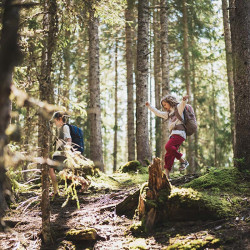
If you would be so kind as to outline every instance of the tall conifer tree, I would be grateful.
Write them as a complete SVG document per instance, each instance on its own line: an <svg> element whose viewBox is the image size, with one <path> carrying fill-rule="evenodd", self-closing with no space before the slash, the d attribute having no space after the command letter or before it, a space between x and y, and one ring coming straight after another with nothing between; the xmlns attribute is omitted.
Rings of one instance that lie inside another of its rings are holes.
<svg viewBox="0 0 250 250"><path fill-rule="evenodd" d="M145 160L151 160L151 154L149 145L148 122L148 112L145 106L148 96L148 70L149 40L148 36L149 26L149 0L138 0L138 25L137 60L137 68L136 91L136 132L137 154L137 158L141 163L145 163Z"/></svg>
<svg viewBox="0 0 250 250"><path fill-rule="evenodd" d="M52 55L55 48L56 35L57 31L57 7L56 0L45 0L43 7L44 9L43 28L45 31L45 37L44 35L41 63L41 73L39 81L39 88L40 100L46 102L52 102L52 97L53 89L51 80L52 64ZM42 199L41 203L42 215L42 233L44 241L47 243L51 241L50 218L49 186L49 166L46 164L42 164ZM48 119L41 115L39 116L38 137L38 145L41 150L41 156L46 160L49 156L49 138Z"/></svg>
<svg viewBox="0 0 250 250"><path fill-rule="evenodd" d="M98 24L99 22L96 16L96 12L93 6L93 2L90 2L88 10L89 12L88 28L89 40L89 91L90 95L88 112L88 116L90 127L90 159L94 161L95 165L98 166L101 171L104 171L103 156L102 142L101 121L100 86L100 79L99 56L99 43Z"/></svg>
<svg viewBox="0 0 250 250"><path fill-rule="evenodd" d="M235 165L241 169L249 169L250 163L250 131L249 127L250 121L250 108L249 110L250 102L250 51L250 1L240 0L230 1L230 2L230 22L231 26L232 46L233 54L234 76L234 84L235 106L235 122L236 138L234 154L235 161Z"/></svg>
<svg viewBox="0 0 250 250"><path fill-rule="evenodd" d="M135 138L134 117L134 94L133 67L133 54L134 56L133 49L133 26L134 16L133 17L134 10L133 12L134 6L134 0L127 0L127 7L125 11L126 27L125 25L126 33L126 56L127 78L127 131L128 153L128 161L135 160Z"/></svg>

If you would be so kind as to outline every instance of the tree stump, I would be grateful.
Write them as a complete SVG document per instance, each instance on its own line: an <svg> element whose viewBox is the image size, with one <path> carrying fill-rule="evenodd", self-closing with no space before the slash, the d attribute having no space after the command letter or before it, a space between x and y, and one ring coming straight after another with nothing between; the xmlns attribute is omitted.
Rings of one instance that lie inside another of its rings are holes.
<svg viewBox="0 0 250 250"><path fill-rule="evenodd" d="M162 172L161 161L159 158L154 158L153 163L149 167L149 179L148 184L144 185L141 189L139 200L138 208L139 218L142 222L142 224L146 232L151 231L155 224L160 220L161 212L162 208L166 202L171 191L171 185L168 180L164 172Z"/></svg>

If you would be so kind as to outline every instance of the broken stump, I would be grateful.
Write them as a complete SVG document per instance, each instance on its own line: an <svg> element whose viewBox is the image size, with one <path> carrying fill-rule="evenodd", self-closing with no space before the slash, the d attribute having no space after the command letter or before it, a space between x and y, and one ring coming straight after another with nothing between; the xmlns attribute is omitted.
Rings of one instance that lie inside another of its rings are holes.
<svg viewBox="0 0 250 250"><path fill-rule="evenodd" d="M151 231L157 221L160 220L162 208L166 202L171 191L171 185L164 172L162 172L161 161L159 158L154 158L153 163L149 167L149 179L148 184L143 186L140 193L139 200L138 208L139 218L141 220L146 232Z"/></svg>

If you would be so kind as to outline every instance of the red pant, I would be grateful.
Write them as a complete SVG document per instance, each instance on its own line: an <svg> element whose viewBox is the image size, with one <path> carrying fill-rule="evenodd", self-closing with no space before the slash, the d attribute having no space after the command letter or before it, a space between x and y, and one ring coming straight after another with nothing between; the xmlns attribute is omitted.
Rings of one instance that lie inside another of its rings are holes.
<svg viewBox="0 0 250 250"><path fill-rule="evenodd" d="M182 137L178 135L172 135L167 143L166 142L165 148L167 152L166 151L165 158L165 164L164 168L168 169L170 171L172 168L175 158L176 158L179 160L182 156L182 155L178 150L180 146L183 142L185 139Z"/></svg>

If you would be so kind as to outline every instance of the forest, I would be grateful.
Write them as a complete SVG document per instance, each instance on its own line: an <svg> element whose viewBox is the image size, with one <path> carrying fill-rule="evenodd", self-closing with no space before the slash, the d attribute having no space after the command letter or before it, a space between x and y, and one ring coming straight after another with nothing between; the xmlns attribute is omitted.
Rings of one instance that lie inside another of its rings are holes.
<svg viewBox="0 0 250 250"><path fill-rule="evenodd" d="M250 0L24 0L0 0L0 243L0 249L58 249L63 250L102 249L250 249ZM195 130L190 132L190 123Z"/></svg>

